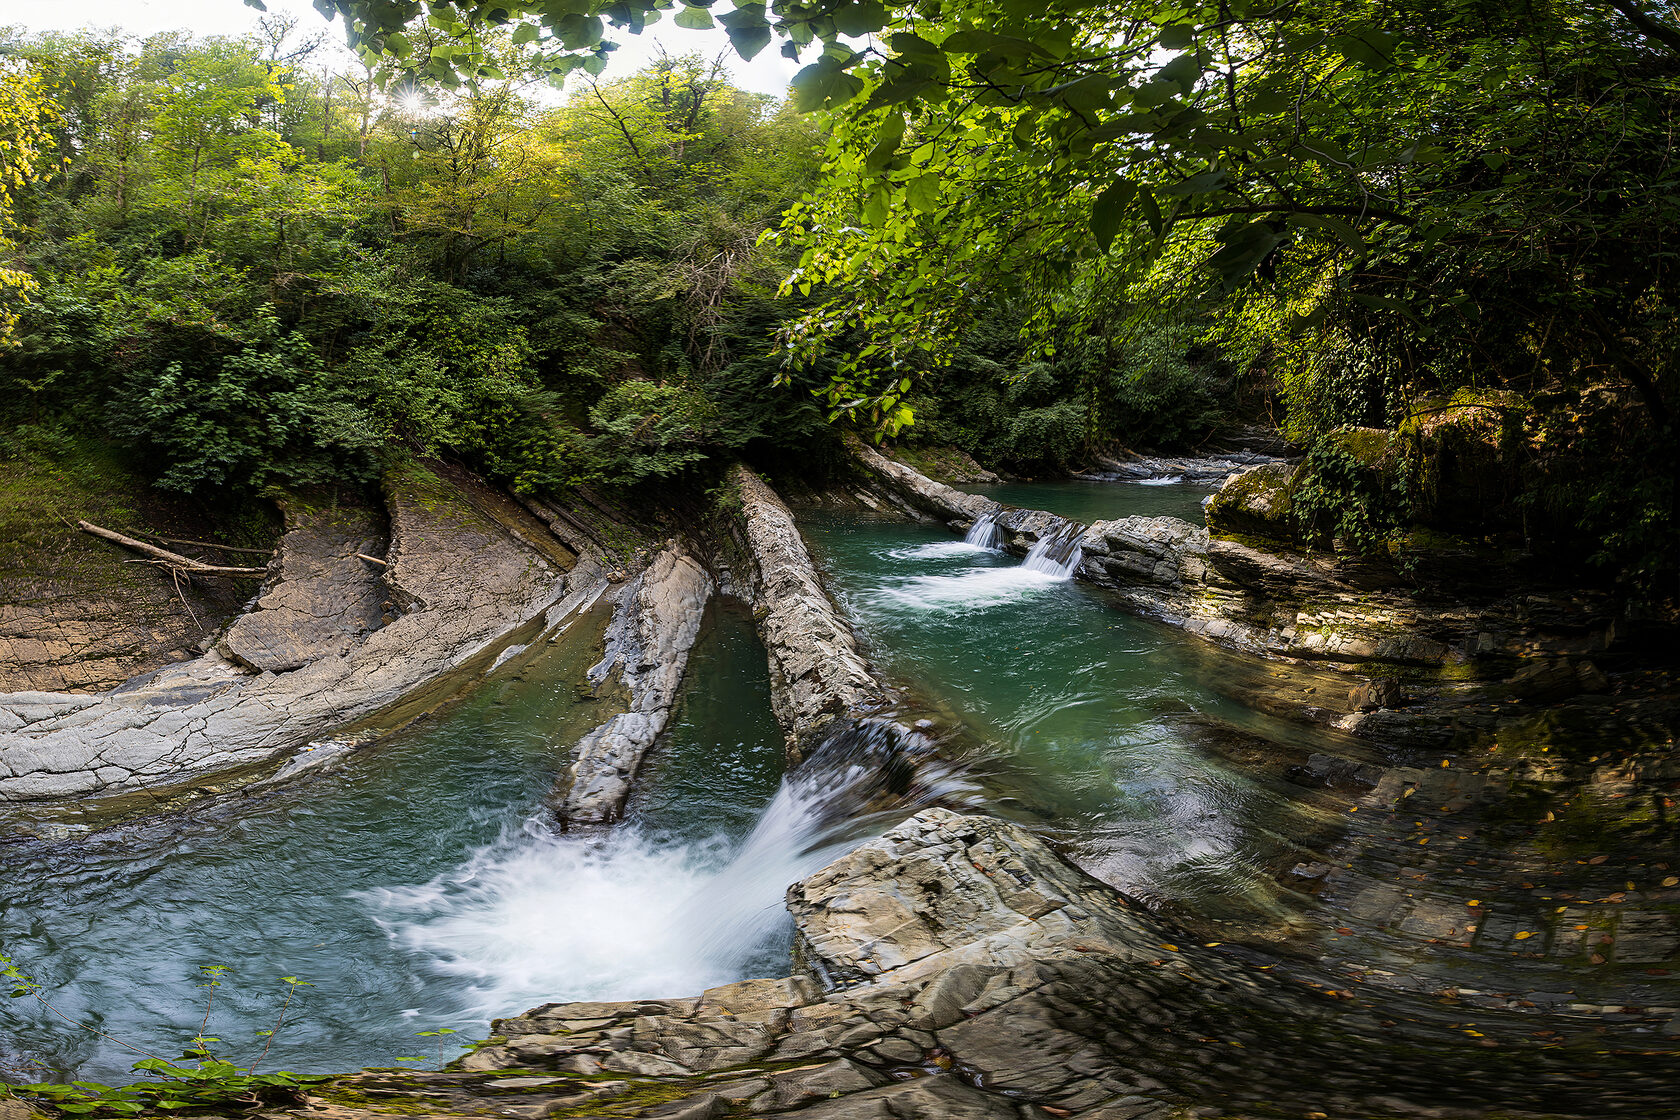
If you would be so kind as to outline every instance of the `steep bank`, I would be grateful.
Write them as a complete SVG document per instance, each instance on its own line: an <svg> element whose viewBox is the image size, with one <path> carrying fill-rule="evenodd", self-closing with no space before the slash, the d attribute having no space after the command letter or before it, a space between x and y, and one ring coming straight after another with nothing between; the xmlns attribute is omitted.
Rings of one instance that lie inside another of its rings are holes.
<svg viewBox="0 0 1680 1120"><path fill-rule="evenodd" d="M292 755L315 738L413 696L440 676L484 666L516 629L554 625L553 610L600 578L593 564L567 572L575 558L536 520L502 495L460 471L439 464L394 470L384 481L391 542L384 554L365 561L353 556L372 541L370 521L326 511L298 516L253 612L231 627L221 649L95 695L12 693L0 697L0 800L17 804L145 793L155 798L190 781L205 789L206 778ZM341 610L323 617L312 607L325 599Z"/></svg>
<svg viewBox="0 0 1680 1120"><path fill-rule="evenodd" d="M256 507L218 521L188 503L165 498L118 461L106 447L68 443L60 447L14 447L0 453L0 691L91 693L113 688L130 678L200 656L256 588L252 581L223 579L174 580L125 551L77 530L76 521L83 518L130 535L157 534L172 542L223 540L237 552L169 542L168 547L217 564L260 565L267 562L281 530L278 519Z"/></svg>

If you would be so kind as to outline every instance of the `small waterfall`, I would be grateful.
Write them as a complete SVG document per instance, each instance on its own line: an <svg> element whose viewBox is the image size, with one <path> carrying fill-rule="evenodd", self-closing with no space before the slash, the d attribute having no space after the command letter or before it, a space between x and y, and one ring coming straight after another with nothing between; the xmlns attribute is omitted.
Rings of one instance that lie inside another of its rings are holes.
<svg viewBox="0 0 1680 1120"><path fill-rule="evenodd" d="M994 510L983 514L974 521L964 538L965 543L987 549L1000 550L1004 543L1002 530L997 526L997 520L1000 510Z"/></svg>
<svg viewBox="0 0 1680 1120"><path fill-rule="evenodd" d="M673 846L630 825L597 837L555 834L538 815L474 853L463 865L424 884L359 892L372 917L402 947L430 960L430 969L466 983L460 1014L489 1018L548 1000L627 999L652 992L683 993L730 982L757 968L776 968L777 941L789 927L784 901L787 887L818 870L851 846L931 804L973 807L980 795L955 766L938 758L928 736L887 720L840 721L799 767L789 772L751 833L730 856L724 838Z"/></svg>
<svg viewBox="0 0 1680 1120"><path fill-rule="evenodd" d="M1082 555L1081 543L1084 527L1076 523L1068 523L1052 534L1046 534L1032 548L1022 563L1022 568L1062 578L1069 578L1077 567Z"/></svg>

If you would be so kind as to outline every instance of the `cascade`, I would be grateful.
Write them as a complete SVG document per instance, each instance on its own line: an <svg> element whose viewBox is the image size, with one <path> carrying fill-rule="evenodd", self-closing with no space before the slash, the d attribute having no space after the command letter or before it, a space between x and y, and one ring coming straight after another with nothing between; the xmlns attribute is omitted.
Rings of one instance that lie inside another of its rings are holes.
<svg viewBox="0 0 1680 1120"><path fill-rule="evenodd" d="M988 549L997 550L1003 546L1003 533L997 524L998 510L993 510L978 517L968 531L964 539L965 543Z"/></svg>
<svg viewBox="0 0 1680 1120"><path fill-rule="evenodd" d="M1070 522L1054 533L1043 536L1031 549L1022 563L1021 568L1063 578L1069 578L1077 567L1082 555L1081 542L1085 526Z"/></svg>
<svg viewBox="0 0 1680 1120"><path fill-rule="evenodd" d="M777 941L786 931L785 890L860 841L933 804L972 808L978 795L955 767L938 758L928 737L891 721L841 721L782 782L752 831L731 855L722 840L674 844L631 825L599 835L556 834L534 817L476 854L466 865L420 886L367 892L362 901L399 944L432 960L432 969L468 982L464 1013L489 1017L546 1000L632 998L649 991L688 991L727 983L754 969L779 967Z"/></svg>

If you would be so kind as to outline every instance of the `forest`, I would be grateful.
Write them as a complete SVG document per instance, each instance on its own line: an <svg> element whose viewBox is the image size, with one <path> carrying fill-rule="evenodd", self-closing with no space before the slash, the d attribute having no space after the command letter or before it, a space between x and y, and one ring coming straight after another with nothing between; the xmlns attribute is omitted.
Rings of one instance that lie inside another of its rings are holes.
<svg viewBox="0 0 1680 1120"><path fill-rule="evenodd" d="M1633 2L1254 5L780 4L714 13L740 50L819 48L783 102L732 87L724 59L669 54L632 77L598 80L608 44L664 14L658 4L431 5L337 0L361 68L327 66L320 38L277 16L245 39L4 33L0 153L6 265L0 276L0 416L14 460L116 463L163 491L225 509L286 488L368 484L393 457L447 453L523 493L577 486L706 485L732 457L823 471L840 425L904 445L955 446L1004 471L1039 477L1084 468L1103 449L1191 449L1234 421L1276 424L1309 458L1294 506L1304 539L1390 557L1432 534L1496 541L1637 594L1672 595L1676 570L1675 247L1680 187L1673 149L1680 28ZM712 26L713 10L680 4L679 26Z"/></svg>

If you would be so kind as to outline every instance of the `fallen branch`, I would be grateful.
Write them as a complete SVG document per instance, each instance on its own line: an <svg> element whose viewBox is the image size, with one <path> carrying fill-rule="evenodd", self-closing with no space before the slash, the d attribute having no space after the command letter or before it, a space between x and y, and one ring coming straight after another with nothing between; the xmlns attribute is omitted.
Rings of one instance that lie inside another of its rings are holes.
<svg viewBox="0 0 1680 1120"><path fill-rule="evenodd" d="M236 553L244 553L265 556L271 556L274 550L232 546L210 542L169 538L153 533L146 533L145 535L161 542L209 548L225 552Z"/></svg>
<svg viewBox="0 0 1680 1120"><path fill-rule="evenodd" d="M382 567L388 567L388 561L365 554L357 551L356 557Z"/></svg>
<svg viewBox="0 0 1680 1120"><path fill-rule="evenodd" d="M269 572L264 568L230 567L206 564L81 520L77 524L81 530L147 556L154 562L161 563L186 574L219 575L244 578L265 578Z"/></svg>

